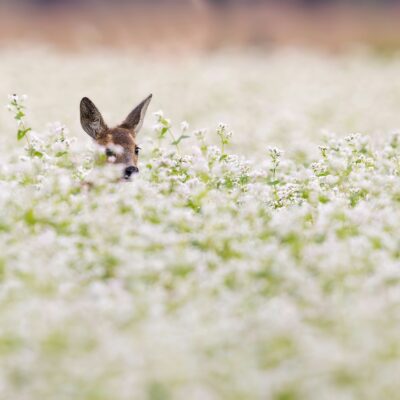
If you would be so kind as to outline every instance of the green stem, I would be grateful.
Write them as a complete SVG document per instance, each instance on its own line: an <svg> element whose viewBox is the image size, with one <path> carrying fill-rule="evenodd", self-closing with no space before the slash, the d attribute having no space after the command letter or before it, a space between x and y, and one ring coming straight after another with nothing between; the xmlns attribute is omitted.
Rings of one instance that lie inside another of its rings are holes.
<svg viewBox="0 0 400 400"><path fill-rule="evenodd" d="M181 154L179 144L176 143L177 141L177 140L174 135L171 129L169 128L168 127L168 132L173 141L173 143L175 143L175 146L179 155Z"/></svg>

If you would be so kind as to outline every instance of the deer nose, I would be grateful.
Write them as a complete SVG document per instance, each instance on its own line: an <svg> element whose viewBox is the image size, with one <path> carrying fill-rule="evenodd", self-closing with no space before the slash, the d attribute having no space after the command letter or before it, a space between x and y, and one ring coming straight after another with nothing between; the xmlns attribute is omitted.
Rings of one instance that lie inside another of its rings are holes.
<svg viewBox="0 0 400 400"><path fill-rule="evenodd" d="M132 174L140 172L139 171L139 169L135 166L130 166L126 168L125 167L124 173L124 177L125 179L129 179L130 178Z"/></svg>

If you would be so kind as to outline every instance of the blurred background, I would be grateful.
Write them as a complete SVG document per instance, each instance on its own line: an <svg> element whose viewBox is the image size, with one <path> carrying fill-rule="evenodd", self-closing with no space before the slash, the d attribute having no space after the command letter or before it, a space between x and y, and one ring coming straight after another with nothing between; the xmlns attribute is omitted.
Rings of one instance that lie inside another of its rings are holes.
<svg viewBox="0 0 400 400"><path fill-rule="evenodd" d="M339 51L355 45L367 45L378 51L389 52L400 47L400 0L117 0L0 0L0 44L12 45L19 42L41 42L68 50L80 50L89 46L127 48L162 51L213 50L228 47L243 48L285 46L304 46Z"/></svg>
<svg viewBox="0 0 400 400"><path fill-rule="evenodd" d="M357 131L378 139L393 131L400 131L400 0L111 0L0 0L0 105L7 101L7 94L29 94L30 124L40 131L50 121L61 121L82 141L90 142L80 127L78 107L81 98L86 95L94 100L110 124L116 123L149 93L155 94L143 129L149 134L155 119L149 114L160 109L176 124L186 120L193 130L207 128L211 132L221 122L226 122L235 133L232 142L234 152L264 158L266 145L273 145L304 154L318 149L322 137L327 131L343 136ZM0 108L0 141L13 141L14 122L7 111Z"/></svg>

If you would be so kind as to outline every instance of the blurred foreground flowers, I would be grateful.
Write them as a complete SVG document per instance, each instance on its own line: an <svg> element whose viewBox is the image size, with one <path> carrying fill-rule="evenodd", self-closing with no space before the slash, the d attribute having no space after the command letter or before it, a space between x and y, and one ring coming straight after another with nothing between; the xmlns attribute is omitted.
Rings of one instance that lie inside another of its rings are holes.
<svg viewBox="0 0 400 400"><path fill-rule="evenodd" d="M100 149L81 149L61 124L51 125L46 133L29 131L30 141L26 146L1 156L0 180L0 397L6 399L207 399L399 399L397 378L400 371L399 351L400 261L400 144L398 135L388 136L385 145L373 145L362 135L351 135L342 140L330 135L320 147L320 157L291 162L279 148L265 149L265 161L257 162L229 153L230 132L224 123L214 131L221 141L220 147L208 144L205 131L190 133L187 123L177 129L158 112L153 140L144 147L140 174L129 184L113 184L119 169L103 162ZM192 149L184 152L178 145L184 140Z"/></svg>

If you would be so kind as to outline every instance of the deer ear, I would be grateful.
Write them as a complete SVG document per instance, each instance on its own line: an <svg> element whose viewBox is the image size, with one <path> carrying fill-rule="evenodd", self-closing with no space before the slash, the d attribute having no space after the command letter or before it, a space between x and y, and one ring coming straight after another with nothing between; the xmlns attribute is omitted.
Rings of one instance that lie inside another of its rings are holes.
<svg viewBox="0 0 400 400"><path fill-rule="evenodd" d="M133 130L137 134L141 128L143 124L144 118L150 102L152 98L152 93L136 107L128 116L125 121L119 126L126 129Z"/></svg>
<svg viewBox="0 0 400 400"><path fill-rule="evenodd" d="M81 100L80 107L80 118L82 127L86 133L90 136L95 140L102 136L107 130L107 126L104 121L101 114L97 108L89 98L85 97Z"/></svg>

